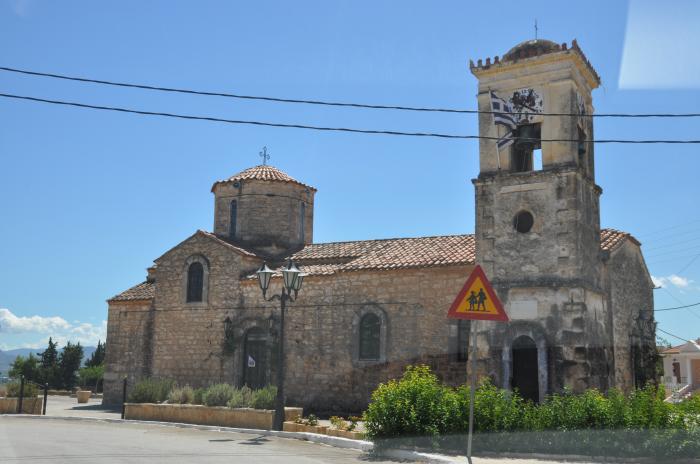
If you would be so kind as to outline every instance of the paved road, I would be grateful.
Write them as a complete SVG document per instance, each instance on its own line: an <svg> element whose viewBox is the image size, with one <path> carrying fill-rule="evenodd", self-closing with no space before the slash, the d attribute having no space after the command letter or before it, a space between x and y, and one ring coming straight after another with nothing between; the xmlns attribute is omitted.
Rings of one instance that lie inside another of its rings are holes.
<svg viewBox="0 0 700 464"><path fill-rule="evenodd" d="M343 449L297 440L238 433L205 431L195 429L128 423L116 423L63 419L12 417L0 417L0 464L50 463L55 464L72 463L121 464L139 463L160 464L220 463L291 464L356 464L360 463L383 464L395 464L399 461L375 459L359 451ZM494 459L474 458L474 464L557 464L556 462L524 459ZM466 458L451 458L454 463L466 463Z"/></svg>
<svg viewBox="0 0 700 464"><path fill-rule="evenodd" d="M367 462L369 458L362 452L309 443L304 441L226 432L215 432L151 425L81 421L0 417L0 463L87 463L106 464L147 462L151 464L210 463L258 463L313 464L326 463L343 464ZM371 461L377 464L391 461Z"/></svg>

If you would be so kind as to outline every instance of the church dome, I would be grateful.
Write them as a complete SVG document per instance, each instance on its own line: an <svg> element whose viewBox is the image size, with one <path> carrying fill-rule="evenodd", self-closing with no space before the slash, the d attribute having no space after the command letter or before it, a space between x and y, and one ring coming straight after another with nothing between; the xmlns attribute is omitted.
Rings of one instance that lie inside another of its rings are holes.
<svg viewBox="0 0 700 464"><path fill-rule="evenodd" d="M220 184L233 183L245 180L256 180L276 182L281 182L295 184L315 191L316 189L300 182L290 176L277 168L272 166L264 164L249 168L232 176L227 179L215 182L212 187L212 191Z"/></svg>
<svg viewBox="0 0 700 464"><path fill-rule="evenodd" d="M522 42L510 49L503 57L503 61L515 60L521 58L554 52L561 49L560 45L551 41L543 39L534 39Z"/></svg>

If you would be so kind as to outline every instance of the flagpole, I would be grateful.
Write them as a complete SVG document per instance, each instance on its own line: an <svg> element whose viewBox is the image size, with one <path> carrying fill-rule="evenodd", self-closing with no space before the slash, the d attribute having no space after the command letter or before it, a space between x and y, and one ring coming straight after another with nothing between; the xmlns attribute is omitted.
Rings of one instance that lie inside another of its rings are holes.
<svg viewBox="0 0 700 464"><path fill-rule="evenodd" d="M500 131L499 126L495 124L495 119L494 122L495 127L496 125L497 133L496 147L497 151L497 164L499 172L501 170L500 153L499 143L500 139Z"/></svg>
<svg viewBox="0 0 700 464"><path fill-rule="evenodd" d="M497 152L497 162L498 170L501 171L500 154L499 144L500 134L500 130L495 120L495 114L493 111L493 105L492 103L493 97L491 89L489 87L489 106L491 110L492 118L493 123L497 130L497 139L495 143Z"/></svg>

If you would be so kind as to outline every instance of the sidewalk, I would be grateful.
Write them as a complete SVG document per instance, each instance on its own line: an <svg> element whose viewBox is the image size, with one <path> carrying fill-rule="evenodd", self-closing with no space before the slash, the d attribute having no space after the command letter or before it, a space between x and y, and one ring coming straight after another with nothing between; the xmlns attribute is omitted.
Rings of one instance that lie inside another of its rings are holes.
<svg viewBox="0 0 700 464"><path fill-rule="evenodd" d="M102 407L102 398L91 398L88 403L78 404L76 397L48 395L47 400L46 416L52 416L75 417L87 417L105 419L120 419L122 410Z"/></svg>

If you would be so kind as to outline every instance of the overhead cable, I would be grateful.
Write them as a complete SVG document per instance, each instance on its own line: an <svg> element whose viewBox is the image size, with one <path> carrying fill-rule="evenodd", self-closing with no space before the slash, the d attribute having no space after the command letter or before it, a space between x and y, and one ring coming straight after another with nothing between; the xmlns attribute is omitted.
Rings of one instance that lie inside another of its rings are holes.
<svg viewBox="0 0 700 464"><path fill-rule="evenodd" d="M49 99L4 93L0 93L0 97L74 107L102 110L134 114L214 122L243 125L249 125L312 130L402 136L427 137L454 139L484 139L498 141L499 137L421 132L410 132L387 130L380 130L334 127L313 126L309 125L278 123L260 121L228 119L205 116L189 115L172 113L137 110L128 108L87 104L83 103ZM595 140L559 139L545 139L522 137L517 138L522 141L548 142L595 143L636 144L700 144L700 140L672 140L668 139L652 140L603 139Z"/></svg>
<svg viewBox="0 0 700 464"><path fill-rule="evenodd" d="M368 109L393 110L421 112L472 114L493 114L499 112L450 108L417 107L407 106L340 102L304 99L298 99L247 95L222 92L216 92L140 84L96 79L41 72L8 67L0 66L1 71L73 81L121 87L176 93L265 101L284 103L346 107ZM700 113L601 113L591 114L569 113L538 113L536 115L549 116L600 117L631 118L689 118L700 117ZM516 115L532 115L534 112L512 112Z"/></svg>

